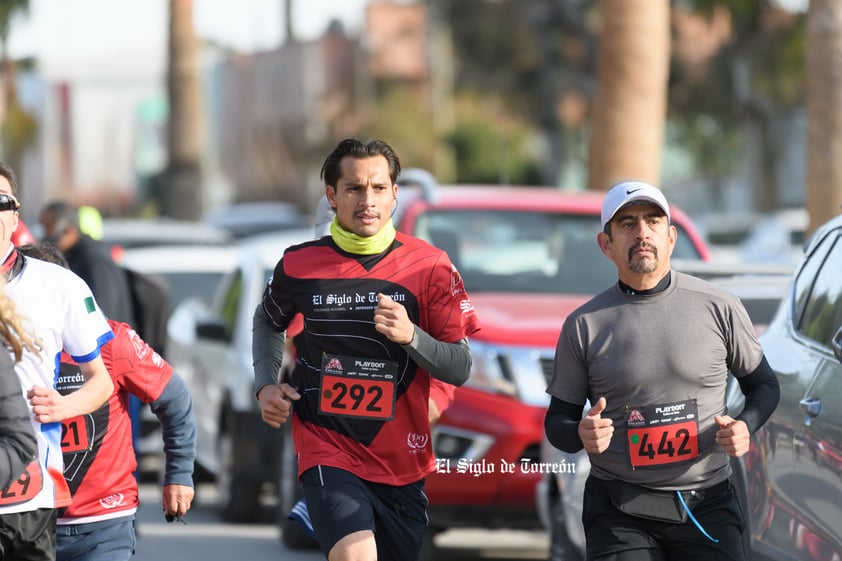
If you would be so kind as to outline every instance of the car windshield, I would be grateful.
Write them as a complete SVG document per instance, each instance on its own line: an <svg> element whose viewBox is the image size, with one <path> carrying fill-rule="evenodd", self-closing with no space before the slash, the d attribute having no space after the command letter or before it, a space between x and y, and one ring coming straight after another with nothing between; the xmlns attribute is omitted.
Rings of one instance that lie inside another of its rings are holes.
<svg viewBox="0 0 842 561"><path fill-rule="evenodd" d="M616 268L599 250L596 240L600 227L599 216L553 212L470 209L466 210L431 210L423 213L417 218L415 235L446 251L462 276L468 292L528 292L550 294L592 294L605 288L616 279ZM700 258L685 232L678 225L679 235L673 257L684 259Z"/></svg>

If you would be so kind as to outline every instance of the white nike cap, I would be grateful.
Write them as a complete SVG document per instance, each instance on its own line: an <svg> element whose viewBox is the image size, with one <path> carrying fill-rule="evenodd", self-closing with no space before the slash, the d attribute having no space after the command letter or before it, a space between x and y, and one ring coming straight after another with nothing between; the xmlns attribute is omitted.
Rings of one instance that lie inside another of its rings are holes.
<svg viewBox="0 0 842 561"><path fill-rule="evenodd" d="M654 204L663 210L668 220L670 219L669 205L662 191L652 185L638 181L625 181L616 185L608 191L604 199L601 212L601 220L603 230L607 223L611 221L618 210L628 204L636 202L645 202Z"/></svg>

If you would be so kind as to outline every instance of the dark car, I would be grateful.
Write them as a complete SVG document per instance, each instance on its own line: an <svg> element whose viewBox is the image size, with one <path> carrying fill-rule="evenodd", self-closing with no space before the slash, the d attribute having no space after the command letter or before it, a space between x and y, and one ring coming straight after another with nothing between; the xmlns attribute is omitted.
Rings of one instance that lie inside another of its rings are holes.
<svg viewBox="0 0 842 561"><path fill-rule="evenodd" d="M781 400L777 410L763 428L753 437L750 452L736 467L741 482L749 531L746 535L747 548L773 560L825 561L842 559L842 216L838 216L819 228L808 243L803 260L793 276L793 282L775 317L761 337L765 353L780 382Z"/></svg>

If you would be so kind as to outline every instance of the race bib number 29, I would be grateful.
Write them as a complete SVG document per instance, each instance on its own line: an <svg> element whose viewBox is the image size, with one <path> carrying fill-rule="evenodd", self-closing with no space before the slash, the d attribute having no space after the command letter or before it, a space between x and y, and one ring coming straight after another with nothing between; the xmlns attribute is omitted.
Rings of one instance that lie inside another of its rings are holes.
<svg viewBox="0 0 842 561"><path fill-rule="evenodd" d="M697 406L694 399L673 403L627 408L628 444L629 455L632 467L637 468L678 463L694 459L699 455Z"/></svg>
<svg viewBox="0 0 842 561"><path fill-rule="evenodd" d="M389 420L393 418L399 362L365 358L329 355L325 354L323 358L320 385L319 412L323 414L382 420Z"/></svg>
<svg viewBox="0 0 842 561"><path fill-rule="evenodd" d="M40 492L43 486L43 479L41 467L39 462L36 460L29 464L23 473L5 489L0 492L0 506L14 505L22 503L32 499Z"/></svg>

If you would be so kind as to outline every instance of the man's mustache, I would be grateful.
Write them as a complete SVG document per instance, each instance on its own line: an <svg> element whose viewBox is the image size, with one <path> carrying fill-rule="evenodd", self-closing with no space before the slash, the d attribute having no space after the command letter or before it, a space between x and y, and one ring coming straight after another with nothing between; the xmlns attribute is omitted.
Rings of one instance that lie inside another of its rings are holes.
<svg viewBox="0 0 842 561"><path fill-rule="evenodd" d="M658 257L658 250L656 246L643 242L641 242L631 247L628 253L628 259L631 260L635 252L640 249L643 249L653 253L656 258Z"/></svg>

